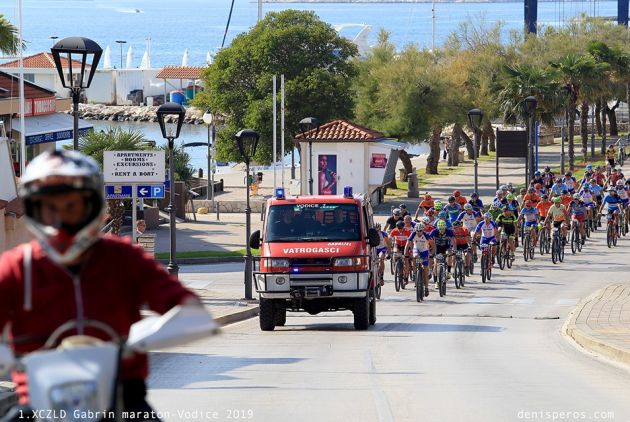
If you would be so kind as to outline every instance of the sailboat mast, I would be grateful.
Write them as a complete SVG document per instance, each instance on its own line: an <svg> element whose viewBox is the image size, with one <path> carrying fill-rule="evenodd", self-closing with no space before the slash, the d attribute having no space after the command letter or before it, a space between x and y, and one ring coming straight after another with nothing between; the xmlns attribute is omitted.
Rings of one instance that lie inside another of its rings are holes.
<svg viewBox="0 0 630 422"><path fill-rule="evenodd" d="M432 3L432 53L435 53L435 1L433 0Z"/></svg>

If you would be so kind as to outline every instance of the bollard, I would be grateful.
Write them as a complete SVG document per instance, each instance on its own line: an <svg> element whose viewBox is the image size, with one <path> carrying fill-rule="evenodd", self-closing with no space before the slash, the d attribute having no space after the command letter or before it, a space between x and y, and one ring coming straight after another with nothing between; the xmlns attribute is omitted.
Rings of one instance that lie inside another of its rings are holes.
<svg viewBox="0 0 630 422"><path fill-rule="evenodd" d="M220 209L219 202L218 202L215 204L216 218L218 222L220 219L220 214L219 207Z"/></svg>

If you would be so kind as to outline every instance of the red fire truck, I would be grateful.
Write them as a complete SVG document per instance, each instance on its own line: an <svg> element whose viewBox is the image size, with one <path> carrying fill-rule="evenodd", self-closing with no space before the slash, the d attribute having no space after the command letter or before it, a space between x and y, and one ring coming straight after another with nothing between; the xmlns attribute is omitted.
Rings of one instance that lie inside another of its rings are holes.
<svg viewBox="0 0 630 422"><path fill-rule="evenodd" d="M377 270L376 247L379 243L379 235L373 227L373 216L369 198L352 194L351 188L346 188L343 195L285 197L283 189L276 189L276 196L267 201L262 233L256 230L250 238L250 247L261 250L260 257L256 258L253 275L260 300L260 326L263 331L270 331L285 324L287 311L305 311L312 315L327 311L350 310L354 316L354 325L357 330L364 330L376 322L376 302L375 287Z"/></svg>

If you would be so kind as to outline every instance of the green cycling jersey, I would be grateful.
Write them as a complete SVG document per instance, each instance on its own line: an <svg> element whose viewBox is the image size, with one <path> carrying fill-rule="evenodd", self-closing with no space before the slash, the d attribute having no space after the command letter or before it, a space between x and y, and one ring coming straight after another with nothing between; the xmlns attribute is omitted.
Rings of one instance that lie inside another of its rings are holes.
<svg viewBox="0 0 630 422"><path fill-rule="evenodd" d="M509 216L505 216L504 214L499 215L495 220L498 226L511 226L515 227L517 221L517 217L512 213L511 212Z"/></svg>

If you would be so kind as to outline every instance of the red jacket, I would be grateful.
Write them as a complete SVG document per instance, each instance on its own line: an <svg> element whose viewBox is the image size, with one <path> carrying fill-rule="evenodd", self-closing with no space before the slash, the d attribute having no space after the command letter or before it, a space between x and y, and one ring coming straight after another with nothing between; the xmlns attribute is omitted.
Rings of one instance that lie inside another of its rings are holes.
<svg viewBox="0 0 630 422"><path fill-rule="evenodd" d="M24 310L23 245L6 252L0 256L0 328L10 321L13 346L18 354L32 351L42 346L50 334L66 321L77 318L82 306L84 318L98 320L108 324L123 336L127 335L132 324L141 319L140 310L145 303L156 312L163 313L193 294L152 259L138 246L131 245L128 240L112 236L106 236L93 245L86 253L79 276L75 276L46 257L38 241L32 241L32 311ZM121 373L122 379L145 378L148 374L147 355L138 355L123 362ZM86 329L86 334L108 340L102 332Z"/></svg>

